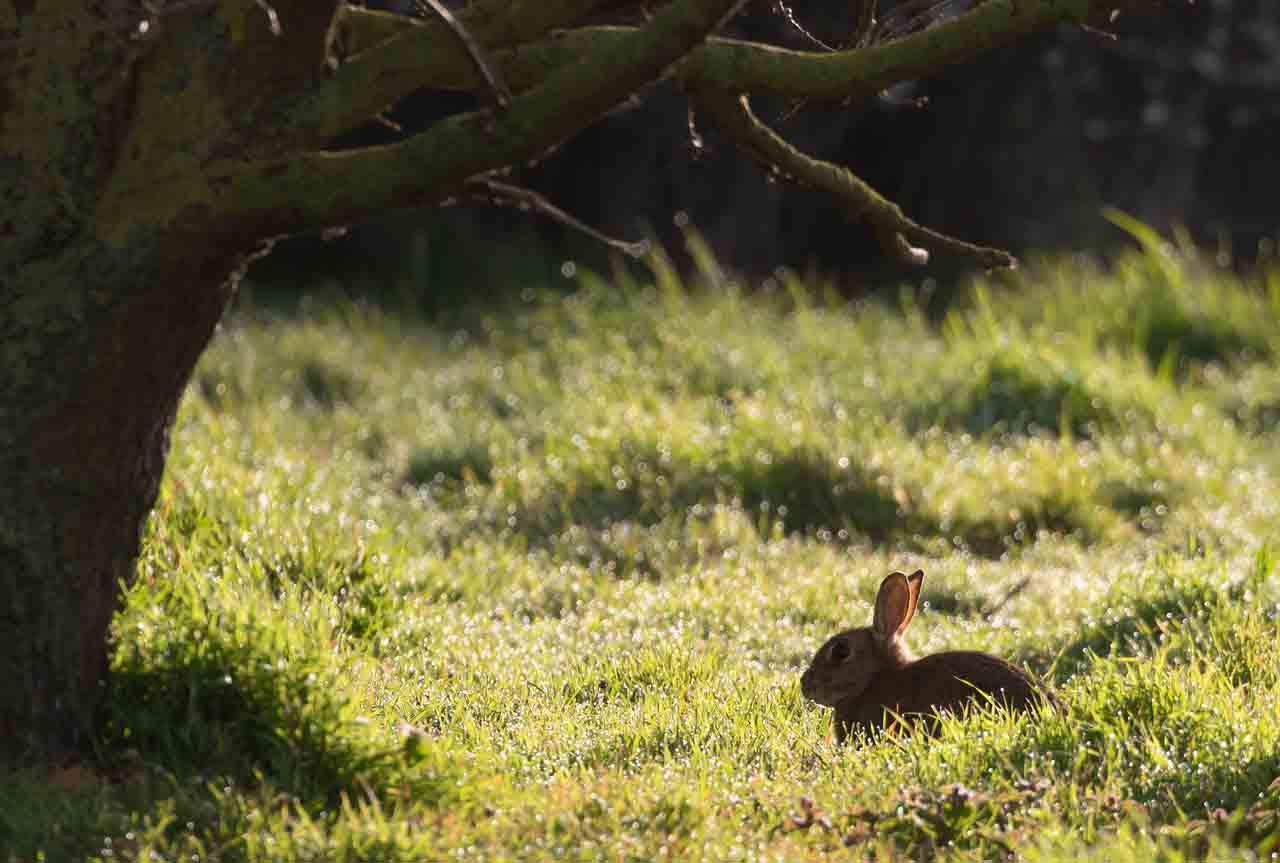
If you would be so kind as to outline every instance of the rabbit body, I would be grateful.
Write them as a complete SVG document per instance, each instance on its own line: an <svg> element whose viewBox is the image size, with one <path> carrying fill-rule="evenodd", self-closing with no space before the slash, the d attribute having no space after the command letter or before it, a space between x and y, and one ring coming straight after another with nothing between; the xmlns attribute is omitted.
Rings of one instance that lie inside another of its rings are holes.
<svg viewBox="0 0 1280 863"><path fill-rule="evenodd" d="M952 651L930 655L897 668L887 669L874 677L864 691L834 704L836 735L841 742L855 729L867 733L896 725L895 714L907 720L927 717L932 723L937 712L963 713L970 707L993 702L1013 710L1026 710L1038 702L1052 698L1022 671L993 655L974 651Z"/></svg>
<svg viewBox="0 0 1280 863"><path fill-rule="evenodd" d="M836 737L841 742L855 729L870 732L897 725L895 715L909 721L927 717L932 728L939 712L963 713L971 707L994 703L1015 710L1026 710L1041 702L1056 706L1057 698L1021 670L993 655L972 651L949 651L915 659L900 639L915 610L924 573L918 571L909 576L894 572L883 582L876 602L873 626L847 630L829 639L817 652L801 679L802 693L812 701L834 708Z"/></svg>

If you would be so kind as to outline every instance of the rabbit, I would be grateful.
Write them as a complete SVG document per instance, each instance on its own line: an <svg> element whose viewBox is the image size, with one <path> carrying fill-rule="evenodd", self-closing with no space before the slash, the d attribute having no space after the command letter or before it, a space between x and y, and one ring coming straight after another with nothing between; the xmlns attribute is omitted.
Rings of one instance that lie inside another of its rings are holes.
<svg viewBox="0 0 1280 863"><path fill-rule="evenodd" d="M1017 668L994 655L973 651L948 651L915 659L901 639L916 610L924 573L919 569L909 576L894 571L882 581L875 603L872 626L850 629L833 636L819 649L801 679L801 694L818 704L834 708L836 739L842 743L855 728L867 733L896 727L898 717L910 721L928 716L930 729L936 729L938 711L959 712L992 701L1014 710L1028 710L1041 703L1057 709L1059 702L1052 692Z"/></svg>

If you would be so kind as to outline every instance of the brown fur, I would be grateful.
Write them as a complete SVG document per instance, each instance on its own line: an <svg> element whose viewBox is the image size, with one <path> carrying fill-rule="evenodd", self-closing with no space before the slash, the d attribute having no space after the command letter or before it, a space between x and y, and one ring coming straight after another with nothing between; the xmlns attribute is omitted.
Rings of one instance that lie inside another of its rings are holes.
<svg viewBox="0 0 1280 863"><path fill-rule="evenodd" d="M1022 671L994 655L971 651L951 651L914 659L902 643L902 634L914 614L924 573L918 570L909 577L895 571L883 581L877 598L873 626L847 630L831 638L819 649L801 679L802 694L820 704L835 708L835 736L841 742L855 729L868 733L897 725L895 715L910 723L931 716L929 727L935 727L938 712L964 713L973 706L993 702L1013 710L1027 710L1040 703L1058 704L1053 694Z"/></svg>

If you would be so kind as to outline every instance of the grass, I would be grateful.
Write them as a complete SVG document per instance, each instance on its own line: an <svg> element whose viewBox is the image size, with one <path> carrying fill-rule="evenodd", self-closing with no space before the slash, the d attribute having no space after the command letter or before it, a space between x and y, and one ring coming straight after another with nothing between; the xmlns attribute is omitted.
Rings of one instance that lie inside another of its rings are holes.
<svg viewBox="0 0 1280 863"><path fill-rule="evenodd" d="M1217 272L1148 240L1148 248L1105 269L1082 261L1040 262L1012 286L985 285L937 316L908 291L892 302L842 303L790 278L750 298L712 269L698 290L659 270L655 284L606 285L588 277L570 297L543 295L428 321L343 302L285 313L245 304L228 320L201 364L182 410L160 503L148 529L138 578L117 618L107 729L95 765L11 776L0 788L0 860L171 861L533 859L810 860L838 854L860 859L1274 859L1280 851L1280 580L1273 557L1280 492L1274 415L1280 394L1280 291ZM986 715L946 722L938 738L834 746L828 712L802 701L796 681L812 650L840 626L867 623L875 587L888 569L926 569L924 604L908 638L918 650L975 647L1006 655L1051 679L1068 706L1063 716Z"/></svg>

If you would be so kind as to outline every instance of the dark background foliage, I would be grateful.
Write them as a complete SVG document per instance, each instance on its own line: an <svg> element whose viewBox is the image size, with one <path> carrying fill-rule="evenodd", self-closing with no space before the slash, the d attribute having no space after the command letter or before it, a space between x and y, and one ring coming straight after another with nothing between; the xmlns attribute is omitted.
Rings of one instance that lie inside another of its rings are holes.
<svg viewBox="0 0 1280 863"><path fill-rule="evenodd" d="M1274 200L1280 184L1280 0L1202 0L1147 18L1114 22L1117 40L1068 26L930 80L903 85L889 97L852 107L802 106L757 99L760 114L808 152L849 165L918 220L967 239L1024 250L1104 249L1124 238L1099 215L1103 205L1120 207L1163 231L1184 225L1196 240L1244 264L1272 248L1280 223ZM621 236L650 232L678 248L673 214L685 212L722 260L754 276L780 266L860 277L862 283L896 275L865 231L844 219L823 195L766 177L756 165L709 132L701 152L691 144L686 102L674 88L664 85L569 143L548 159L516 176L586 221ZM289 242L254 271L259 282L307 282L322 272L369 285L392 283L433 305L461 292L502 292L509 283L554 280L566 258L606 267L606 254L592 243L528 214L464 207L387 219L329 243L308 237ZM775 5L761 0L735 24L739 35L799 48L814 48ZM839 47L850 27L848 0L795 2L794 17L820 39ZM410 129L468 105L448 94L422 93L396 107L394 118ZM361 143L396 135L386 128L370 128L357 135ZM907 106L924 96L925 107Z"/></svg>

